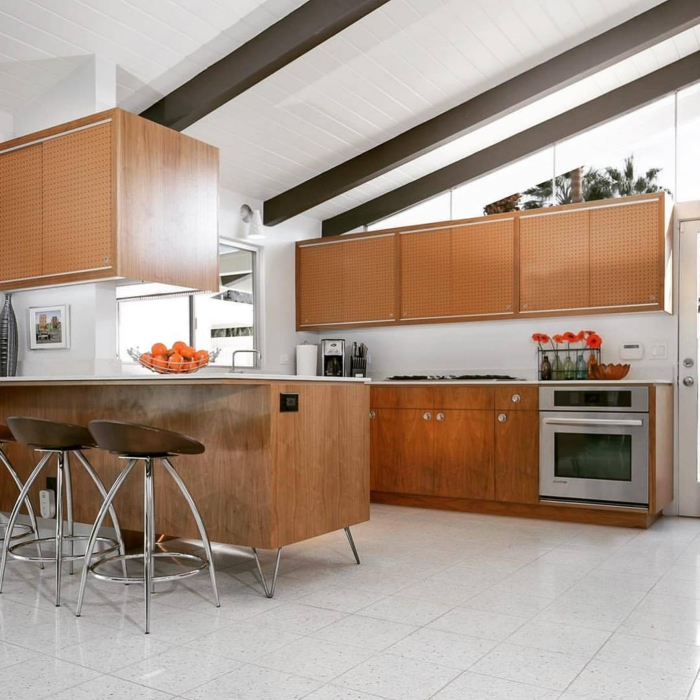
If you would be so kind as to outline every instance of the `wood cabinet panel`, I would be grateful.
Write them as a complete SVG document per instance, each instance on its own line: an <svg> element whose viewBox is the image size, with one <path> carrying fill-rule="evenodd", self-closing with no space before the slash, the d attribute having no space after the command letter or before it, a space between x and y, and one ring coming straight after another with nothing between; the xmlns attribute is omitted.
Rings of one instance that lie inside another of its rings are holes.
<svg viewBox="0 0 700 700"><path fill-rule="evenodd" d="M588 261L589 257L589 213L586 209L524 216L520 217L520 311L527 312L587 308L590 302Z"/></svg>
<svg viewBox="0 0 700 700"><path fill-rule="evenodd" d="M434 489L435 456L433 446L433 420L424 420L424 411L409 409L378 409L375 416L370 422L371 460L371 490L415 494L432 494Z"/></svg>
<svg viewBox="0 0 700 700"><path fill-rule="evenodd" d="M453 279L454 298L452 312L457 315L481 315L514 313L514 241L515 219L511 218L454 227L451 232L452 244L452 267L449 273Z"/></svg>
<svg viewBox="0 0 700 700"><path fill-rule="evenodd" d="M371 391L371 404L372 408L393 408L416 409L432 409L436 404L435 387L426 385L422 386L372 386Z"/></svg>
<svg viewBox="0 0 700 700"><path fill-rule="evenodd" d="M342 251L341 297L342 301L341 320L345 323L388 321L395 319L396 301L396 270L395 235L383 235L375 237L352 239L340 244Z"/></svg>
<svg viewBox="0 0 700 700"><path fill-rule="evenodd" d="M522 503L539 503L539 413L535 411L515 411L497 412L495 426L495 500ZM499 421L498 416L505 416L505 421Z"/></svg>
<svg viewBox="0 0 700 700"><path fill-rule="evenodd" d="M461 498L485 500L494 500L494 445L493 412L489 410L452 410L441 412L445 419L439 421L440 415L433 415L435 463L434 495Z"/></svg>
<svg viewBox="0 0 700 700"><path fill-rule="evenodd" d="M451 273L452 263L452 254L451 237L448 229L431 230L400 234L399 238L400 260L400 319L429 319L454 315L454 281Z"/></svg>
<svg viewBox="0 0 700 700"><path fill-rule="evenodd" d="M590 306L622 306L642 304L659 304L663 299L663 243L659 199L622 206L593 209L590 213Z"/></svg>
<svg viewBox="0 0 700 700"><path fill-rule="evenodd" d="M113 200L112 196L113 178L112 123L105 123L43 142L43 255L42 274L47 275L111 267L113 263Z"/></svg>
<svg viewBox="0 0 700 700"><path fill-rule="evenodd" d="M42 274L42 148L40 144L8 152L0 155L0 249L2 253L2 278L10 280L17 280Z"/></svg>
<svg viewBox="0 0 700 700"><path fill-rule="evenodd" d="M443 385L437 385L432 388L433 404L434 407L441 410L450 409L463 409L467 410L480 409L493 409L494 403L494 387L485 386Z"/></svg>
<svg viewBox="0 0 700 700"><path fill-rule="evenodd" d="M342 316L343 303L338 288L342 272L342 262L343 252L341 243L330 243L298 248L298 271L301 282L298 287L299 322L301 326L338 323Z"/></svg>
<svg viewBox="0 0 700 700"><path fill-rule="evenodd" d="M495 387L495 406L496 410L504 411L517 410L538 410L539 406L539 390L537 386L517 385L504 385Z"/></svg>

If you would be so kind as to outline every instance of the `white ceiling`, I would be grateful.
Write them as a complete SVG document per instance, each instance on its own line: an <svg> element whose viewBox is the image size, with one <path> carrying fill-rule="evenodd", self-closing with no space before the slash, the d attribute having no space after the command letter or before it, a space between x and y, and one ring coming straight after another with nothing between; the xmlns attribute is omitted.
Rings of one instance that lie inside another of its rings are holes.
<svg viewBox="0 0 700 700"><path fill-rule="evenodd" d="M190 127L186 132L221 148L222 185L249 196L264 200L308 179L505 80L662 2L659 0L392 0L380 8ZM304 0L75 0L0 0L0 110L17 111L71 71L87 55L95 53L118 64L118 105L137 113L299 6ZM311 211L323 219L418 177L530 125L685 55L700 48L698 29L680 36L524 110L435 151Z"/></svg>

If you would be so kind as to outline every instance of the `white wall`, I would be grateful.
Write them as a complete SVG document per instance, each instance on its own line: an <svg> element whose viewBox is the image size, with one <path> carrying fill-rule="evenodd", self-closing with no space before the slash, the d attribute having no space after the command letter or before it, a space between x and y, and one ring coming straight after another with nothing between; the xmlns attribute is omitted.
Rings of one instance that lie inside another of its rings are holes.
<svg viewBox="0 0 700 700"><path fill-rule="evenodd" d="M13 115L8 112L0 110L0 142L9 140L13 137L14 131L14 122Z"/></svg>

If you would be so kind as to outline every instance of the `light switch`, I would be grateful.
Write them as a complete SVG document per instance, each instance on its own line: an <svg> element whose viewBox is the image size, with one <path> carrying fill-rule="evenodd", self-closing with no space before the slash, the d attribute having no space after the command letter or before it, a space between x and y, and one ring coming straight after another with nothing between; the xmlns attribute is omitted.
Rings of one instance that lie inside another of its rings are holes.
<svg viewBox="0 0 700 700"><path fill-rule="evenodd" d="M651 345L651 359L662 360L667 358L667 344L663 343Z"/></svg>
<svg viewBox="0 0 700 700"><path fill-rule="evenodd" d="M643 344L636 342L630 342L628 343L624 343L620 348L620 358L624 360L642 360L644 352Z"/></svg>

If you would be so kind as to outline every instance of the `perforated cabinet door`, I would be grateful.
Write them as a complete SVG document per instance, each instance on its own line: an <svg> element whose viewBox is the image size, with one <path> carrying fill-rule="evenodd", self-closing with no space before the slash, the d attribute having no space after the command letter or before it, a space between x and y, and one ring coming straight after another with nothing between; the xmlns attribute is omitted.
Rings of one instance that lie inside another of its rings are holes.
<svg viewBox="0 0 700 700"><path fill-rule="evenodd" d="M527 312L586 308L590 305L589 284L589 212L585 210L525 216L520 217L520 311Z"/></svg>
<svg viewBox="0 0 700 700"><path fill-rule="evenodd" d="M44 220L43 225L43 274L46 275L103 268L112 266L113 178L112 141L112 123L106 123L45 141L42 145L43 149Z"/></svg>
<svg viewBox="0 0 700 700"><path fill-rule="evenodd" d="M591 291L591 305L597 307L648 304L660 304L663 300L661 273L659 260L663 260L661 222L659 213L660 201L655 200L636 204L591 210L591 264L590 269Z"/></svg>
<svg viewBox="0 0 700 700"><path fill-rule="evenodd" d="M454 290L452 270L452 252L450 228L400 234L401 304L401 319L431 319L454 315Z"/></svg>
<svg viewBox="0 0 700 700"><path fill-rule="evenodd" d="M395 319L396 276L395 237L392 233L374 237L351 239L341 243L337 247L342 248L342 301L341 320L345 323L391 321Z"/></svg>
<svg viewBox="0 0 700 700"><path fill-rule="evenodd" d="M19 280L42 275L42 148L40 144L12 151L0 155L0 281Z"/></svg>
<svg viewBox="0 0 700 700"><path fill-rule="evenodd" d="M329 243L299 247L298 252L299 257L298 266L299 279L298 283L299 327L326 324L336 324L340 322L342 310L341 285L343 251L341 243Z"/></svg>
<svg viewBox="0 0 700 700"><path fill-rule="evenodd" d="M454 282L454 313L460 315L480 315L510 313L514 312L514 219L500 219L495 221L452 228L452 274Z"/></svg>

